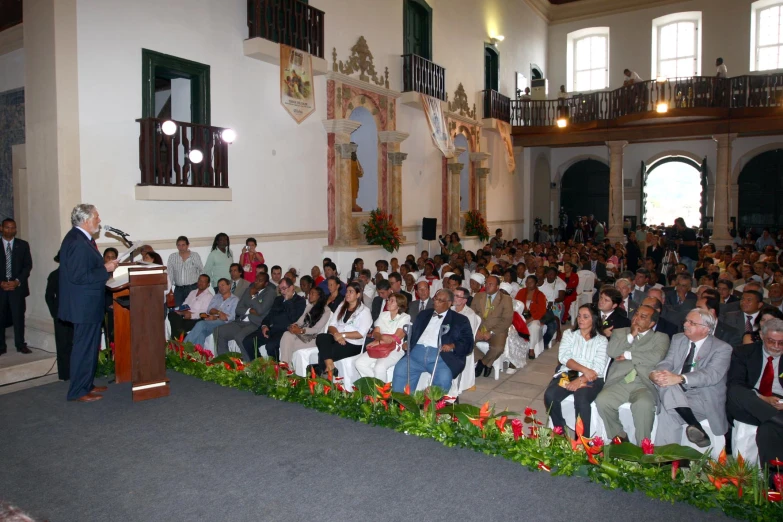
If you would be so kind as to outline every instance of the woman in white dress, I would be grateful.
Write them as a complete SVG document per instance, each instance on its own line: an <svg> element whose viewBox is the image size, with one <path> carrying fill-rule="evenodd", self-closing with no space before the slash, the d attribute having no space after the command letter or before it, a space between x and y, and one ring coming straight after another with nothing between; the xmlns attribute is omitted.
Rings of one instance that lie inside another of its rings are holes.
<svg viewBox="0 0 783 522"><path fill-rule="evenodd" d="M404 327L410 323L410 317L407 313L407 299L403 294L395 293L390 295L387 301L387 311L383 311L375 322L375 326L371 335L374 340L368 344L367 348L380 344L395 343L398 347L383 359L371 358L366 350L360 355L355 364L358 373L363 377L375 377L385 382L387 381L387 370L395 365L403 356L402 344L405 336Z"/></svg>
<svg viewBox="0 0 783 522"><path fill-rule="evenodd" d="M287 332L283 334L280 343L280 360L292 365L294 353L298 350L315 346L315 339L317 335L323 332L331 316L331 311L326 304L327 297L321 288L314 287L309 290L308 303L304 312L295 324L290 325Z"/></svg>

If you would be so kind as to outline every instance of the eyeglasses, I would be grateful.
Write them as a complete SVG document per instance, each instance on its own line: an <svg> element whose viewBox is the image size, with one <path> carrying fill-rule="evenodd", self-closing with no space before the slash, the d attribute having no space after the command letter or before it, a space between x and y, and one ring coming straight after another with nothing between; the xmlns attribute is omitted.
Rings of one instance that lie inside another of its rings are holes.
<svg viewBox="0 0 783 522"><path fill-rule="evenodd" d="M769 337L764 337L764 341L766 345L771 346L778 348L783 348L783 340L775 340Z"/></svg>
<svg viewBox="0 0 783 522"><path fill-rule="evenodd" d="M467 296L455 295L454 298L457 299L465 299L469 298Z"/></svg>
<svg viewBox="0 0 783 522"><path fill-rule="evenodd" d="M697 323L692 321L688 319L687 318L684 322L684 324L689 324L693 326L702 326L706 327L708 326L702 323Z"/></svg>

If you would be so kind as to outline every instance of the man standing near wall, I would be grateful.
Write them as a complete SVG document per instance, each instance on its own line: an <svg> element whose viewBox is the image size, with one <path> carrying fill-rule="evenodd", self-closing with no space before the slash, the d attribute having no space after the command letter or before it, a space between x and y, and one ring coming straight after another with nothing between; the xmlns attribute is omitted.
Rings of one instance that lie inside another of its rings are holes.
<svg viewBox="0 0 783 522"><path fill-rule="evenodd" d="M100 217L95 206L87 204L79 204L71 211L71 223L73 228L65 235L60 250L60 288L59 319L74 323L74 334L70 365L71 376L67 399L80 402L90 402L103 399L98 393L108 390L105 386L94 386L94 380L97 364L101 325L104 314L104 301L105 285L110 273L116 269L119 263L116 259L105 263L92 236L100 232Z"/></svg>
<svg viewBox="0 0 783 522"><path fill-rule="evenodd" d="M2 280L0 284L0 335L0 356L6 352L5 327L3 323L10 311L14 327L14 338L17 351L26 354L32 353L25 343L25 322L26 298L29 294L28 279L32 269L32 260L29 245L26 241L15 237L17 230L15 221L11 218L5 218L2 223L2 252L0 252L0 276Z"/></svg>

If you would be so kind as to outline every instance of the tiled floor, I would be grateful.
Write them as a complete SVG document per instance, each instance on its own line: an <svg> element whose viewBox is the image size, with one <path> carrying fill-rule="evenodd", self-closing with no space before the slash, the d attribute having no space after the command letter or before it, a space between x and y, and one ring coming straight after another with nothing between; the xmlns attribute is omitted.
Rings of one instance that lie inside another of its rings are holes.
<svg viewBox="0 0 783 522"><path fill-rule="evenodd" d="M558 346L556 342L551 349L547 350L534 360L527 360L526 366L513 374L501 373L499 379L495 381L493 373L488 377L481 376L476 379L476 391L465 391L460 397L460 402L481 406L485 401L495 405L495 412L499 412L505 409L522 415L525 408L529 406L538 411L539 418L543 419L546 415L543 398L544 391L552 378L558 363L557 358Z"/></svg>

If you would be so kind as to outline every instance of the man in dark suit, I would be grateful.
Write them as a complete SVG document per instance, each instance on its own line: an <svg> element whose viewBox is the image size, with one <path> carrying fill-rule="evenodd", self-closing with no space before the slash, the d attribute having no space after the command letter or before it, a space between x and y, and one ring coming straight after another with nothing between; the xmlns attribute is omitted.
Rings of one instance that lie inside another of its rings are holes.
<svg viewBox="0 0 783 522"><path fill-rule="evenodd" d="M764 306L762 293L755 290L747 290L742 293L739 306L740 310L728 312L724 315L724 319L725 323L742 333L751 333L757 329L756 321L761 309Z"/></svg>
<svg viewBox="0 0 783 522"><path fill-rule="evenodd" d="M721 307L720 315L722 320L726 321L726 315L733 312L741 312L741 300L737 295L731 294L736 300L730 300ZM755 281L751 281L744 285L743 291L753 290L760 293L763 300L763 292L761 283ZM744 324L742 329L744 332Z"/></svg>
<svg viewBox="0 0 783 522"><path fill-rule="evenodd" d="M32 261L29 245L26 241L15 237L17 230L15 221L11 218L5 218L2 223L2 250L0 254L0 308L0 335L0 356L6 352L5 328L3 323L9 313L13 321L15 346L18 352L30 354L31 350L26 346L25 337L25 322L26 298L29 294L28 280L32 267Z"/></svg>
<svg viewBox="0 0 783 522"><path fill-rule="evenodd" d="M408 384L414 390L422 373L426 372L433 375L432 383L446 391L450 389L452 380L462 372L465 367L467 357L473 348L473 334L469 320L464 316L450 309L453 303L454 295L450 290L441 289L436 294L434 308L425 310L418 314L411 330L408 352L395 367L392 385L394 391L403 392Z"/></svg>
<svg viewBox="0 0 783 522"><path fill-rule="evenodd" d="M783 363L780 358L783 353L783 321L778 319L769 319L761 329L762 342L743 346L733 351L728 375L727 412L731 421L737 421L757 426L756 441L762 466L769 465L771 460L780 459L783 446L783 405L780 401L783 397ZM770 474L780 470L771 467Z"/></svg>
<svg viewBox="0 0 783 522"><path fill-rule="evenodd" d="M264 346L268 355L279 361L280 340L291 324L295 323L304 312L307 303L306 299L296 293L293 281L289 278L283 278L277 288L282 294L276 297L268 313L264 319L259 331L245 338L243 344L246 353L250 354L250 360L255 359L255 345Z"/></svg>
<svg viewBox="0 0 783 522"><path fill-rule="evenodd" d="M416 284L416 289L419 299L409 305L408 312L411 318L411 325L415 322L417 315L424 310L432 309L434 306L434 302L430 295L430 285L425 281L421 281Z"/></svg>
<svg viewBox="0 0 783 522"><path fill-rule="evenodd" d="M45 294L45 299L54 323L55 338L58 370L58 378L64 381L68 381L70 377L70 358L72 350L73 340L73 325L58 319L59 301L59 290L60 270L59 266L49 274ZM59 251L53 260L59 264Z"/></svg>
<svg viewBox="0 0 783 522"><path fill-rule="evenodd" d="M691 290L692 281L690 275L686 273L677 275L675 289L665 294L665 299L663 317L667 320L677 325L679 330L682 331L682 325L688 313L696 307L697 296Z"/></svg>
<svg viewBox="0 0 783 522"><path fill-rule="evenodd" d="M633 283L634 283L631 295L631 299L637 303L641 303L646 298L648 290L652 287L648 284L650 272L646 268L641 268L636 271Z"/></svg>
<svg viewBox="0 0 783 522"><path fill-rule="evenodd" d="M630 328L631 324L626 312L618 307L622 301L622 294L614 286L606 285L601 288L597 305L601 316L601 333L607 337L611 337L613 329Z"/></svg>
<svg viewBox="0 0 783 522"><path fill-rule="evenodd" d="M603 282L607 279L606 265L599 260L597 251L593 251L590 256L590 261L582 265L582 270L587 270L592 272L596 275L595 287L599 288Z"/></svg>
<svg viewBox="0 0 783 522"><path fill-rule="evenodd" d="M651 294L650 297L645 298L642 302L641 306L650 306L655 309L658 314L658 320L653 327L653 331L666 334L670 340L674 335L678 333L678 327L660 316L663 308L662 302ZM662 295L659 289L651 289L652 294L656 292L660 295Z"/></svg>
<svg viewBox="0 0 783 522"><path fill-rule="evenodd" d="M664 247L660 246L660 242L659 238L655 235L652 245L647 248L646 257L651 258L654 260L657 267L660 267L661 265L664 254Z"/></svg>
<svg viewBox="0 0 783 522"><path fill-rule="evenodd" d="M389 274L388 281L390 285L391 292L400 294L406 297L408 307L410 307L412 302L412 294L403 290L402 287L402 276L397 272L393 272Z"/></svg>
<svg viewBox="0 0 783 522"><path fill-rule="evenodd" d="M727 305L734 302L738 302L739 298L733 295L733 290L734 286L733 282L725 279L719 279L716 286L721 298L720 301L720 305ZM720 308L724 308L723 306Z"/></svg>
<svg viewBox="0 0 783 522"><path fill-rule="evenodd" d="M381 312L386 308L386 304L389 296L392 292L390 282L387 280L380 280L376 286L377 296L372 300L371 313L373 323L377 320Z"/></svg>
<svg viewBox="0 0 783 522"><path fill-rule="evenodd" d="M742 341L742 332L718 319L720 307L719 296L714 289L706 289L703 293L701 298L697 300L696 307L708 311L716 321L716 325L713 334L716 338L734 347L740 345Z"/></svg>
<svg viewBox="0 0 783 522"><path fill-rule="evenodd" d="M250 360L255 359L255 346L252 339L247 345L248 338L254 334L260 332L260 328L269 313L276 299L277 287L270 283L268 274L258 271L254 283L245 292L239 301L232 321L217 327L213 332L217 354L228 353L228 340L233 340L240 346L247 346L245 352ZM258 346L264 345L263 341L259 340Z"/></svg>
<svg viewBox="0 0 783 522"><path fill-rule="evenodd" d="M67 233L61 245L60 252L59 319L73 323L74 327L74 334L70 365L70 385L66 399L82 402L90 402L103 399L98 393L108 390L105 386L94 386L94 377L97 366L98 351L105 304L104 300L105 284L118 265L117 259L105 262L92 236L99 233L101 220L98 211L92 204L78 204L71 212L72 229Z"/></svg>

